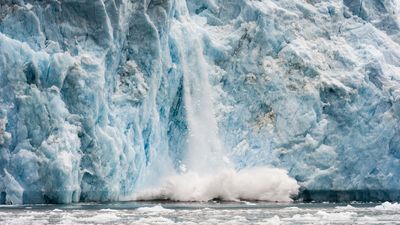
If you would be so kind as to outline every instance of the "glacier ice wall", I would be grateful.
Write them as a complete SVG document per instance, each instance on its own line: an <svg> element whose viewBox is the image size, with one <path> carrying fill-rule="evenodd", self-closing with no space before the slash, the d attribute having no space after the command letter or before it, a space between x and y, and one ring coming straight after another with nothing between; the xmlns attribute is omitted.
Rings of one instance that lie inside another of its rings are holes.
<svg viewBox="0 0 400 225"><path fill-rule="evenodd" d="M168 53L168 19L171 15L172 3L168 1L150 4L144 1L95 1L6 1L1 4L0 46L1 70L0 88L2 116L1 169L1 190L6 193L6 202L75 202L79 200L115 200L132 192L144 168L150 167L157 158L167 154L167 128L170 109L179 86L179 78L165 75L170 58ZM160 167L169 165L163 162Z"/></svg>
<svg viewBox="0 0 400 225"><path fill-rule="evenodd" d="M360 0L259 0L115 0L69 1L2 0L0 7L0 203L11 203L96 201L119 200L131 196L139 186L150 185L183 165L190 142L192 122L188 118L188 91L195 96L204 96L195 88L205 84L208 97L197 105L195 101L191 108L212 106L218 128L200 124L201 135L208 134L212 143L217 129L221 142L237 169L256 166L272 166L286 169L303 186L309 189L347 190L360 189L398 189L400 182L400 35L400 4L395 0L364 1ZM195 75L206 73L207 83ZM186 10L191 20L186 22L182 14Z"/></svg>
<svg viewBox="0 0 400 225"><path fill-rule="evenodd" d="M290 174L309 189L326 190L398 189L399 183L399 56L399 15L400 5L395 1L295 1L244 1L241 5L224 6L225 12L220 8L218 14L206 11L200 15L207 15L210 44L210 51L217 51L224 54L214 54L212 59L216 66L215 81L221 104L220 125L225 142L239 166L266 164L287 168ZM236 16L225 24L221 18ZM210 24L217 23L217 27Z"/></svg>

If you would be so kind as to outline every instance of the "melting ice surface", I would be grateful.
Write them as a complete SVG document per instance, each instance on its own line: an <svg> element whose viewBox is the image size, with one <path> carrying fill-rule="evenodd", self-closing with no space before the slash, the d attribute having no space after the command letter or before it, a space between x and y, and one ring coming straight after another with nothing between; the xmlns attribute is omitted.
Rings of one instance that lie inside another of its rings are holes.
<svg viewBox="0 0 400 225"><path fill-rule="evenodd" d="M82 201L104 201L129 199L135 196L143 199L162 198L181 200L224 198L232 200L261 198L287 199L299 185L312 190L392 190L400 188L400 5L398 1L298 0L151 0L139 1L123 0L61 1L1 1L0 14L0 204L41 203L68 203ZM245 193L246 184L254 181L248 177L258 178L252 193ZM188 182L200 185L184 185L187 189L178 189ZM230 187L216 191L216 186Z"/></svg>

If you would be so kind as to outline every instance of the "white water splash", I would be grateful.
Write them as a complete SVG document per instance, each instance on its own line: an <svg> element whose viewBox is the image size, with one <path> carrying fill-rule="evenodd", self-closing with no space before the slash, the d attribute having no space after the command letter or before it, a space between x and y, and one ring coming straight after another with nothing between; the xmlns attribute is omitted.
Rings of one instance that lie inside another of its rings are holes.
<svg viewBox="0 0 400 225"><path fill-rule="evenodd" d="M253 200L287 202L292 201L290 197L297 194L299 186L294 179L290 178L285 170L264 167L248 168L238 171L229 169L220 171L213 174L203 175L199 175L199 173L191 172L166 178L161 187L146 190L138 193L135 200L149 200L156 199L161 200L184 201L209 201L214 199L218 199L228 201Z"/></svg>

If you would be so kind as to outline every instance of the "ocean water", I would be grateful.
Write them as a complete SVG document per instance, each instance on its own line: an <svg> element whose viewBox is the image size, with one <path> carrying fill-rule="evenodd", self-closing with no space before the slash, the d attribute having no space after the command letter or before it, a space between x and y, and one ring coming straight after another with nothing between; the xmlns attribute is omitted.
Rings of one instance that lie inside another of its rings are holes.
<svg viewBox="0 0 400 225"><path fill-rule="evenodd" d="M234 225L247 224L400 224L400 204L386 202L381 204L371 203L357 203L345 204L323 203L272 203L248 202L222 203L218 202L198 203L154 202L125 202L121 203L100 204L94 203L57 205L38 205L0 206L0 224L111 224L158 225L179 224L183 225L204 224L230 224Z"/></svg>

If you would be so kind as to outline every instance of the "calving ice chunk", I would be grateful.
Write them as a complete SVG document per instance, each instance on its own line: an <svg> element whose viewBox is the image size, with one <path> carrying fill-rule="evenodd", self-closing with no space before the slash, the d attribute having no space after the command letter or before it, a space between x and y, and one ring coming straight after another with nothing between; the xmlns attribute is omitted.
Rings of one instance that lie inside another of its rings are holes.
<svg viewBox="0 0 400 225"><path fill-rule="evenodd" d="M0 8L0 203L65 203L81 201L103 201L164 198L175 200L206 201L211 199L289 201L301 185L304 190L327 191L331 190L356 191L380 190L387 192L398 189L400 182L400 122L400 45L399 3L394 0L368 2L340 0L321 1L281 0L258 1L248 0L233 1L223 0L104 1L96 0L83 2L78 0L42 2L26 0L16 2L4 1Z"/></svg>

